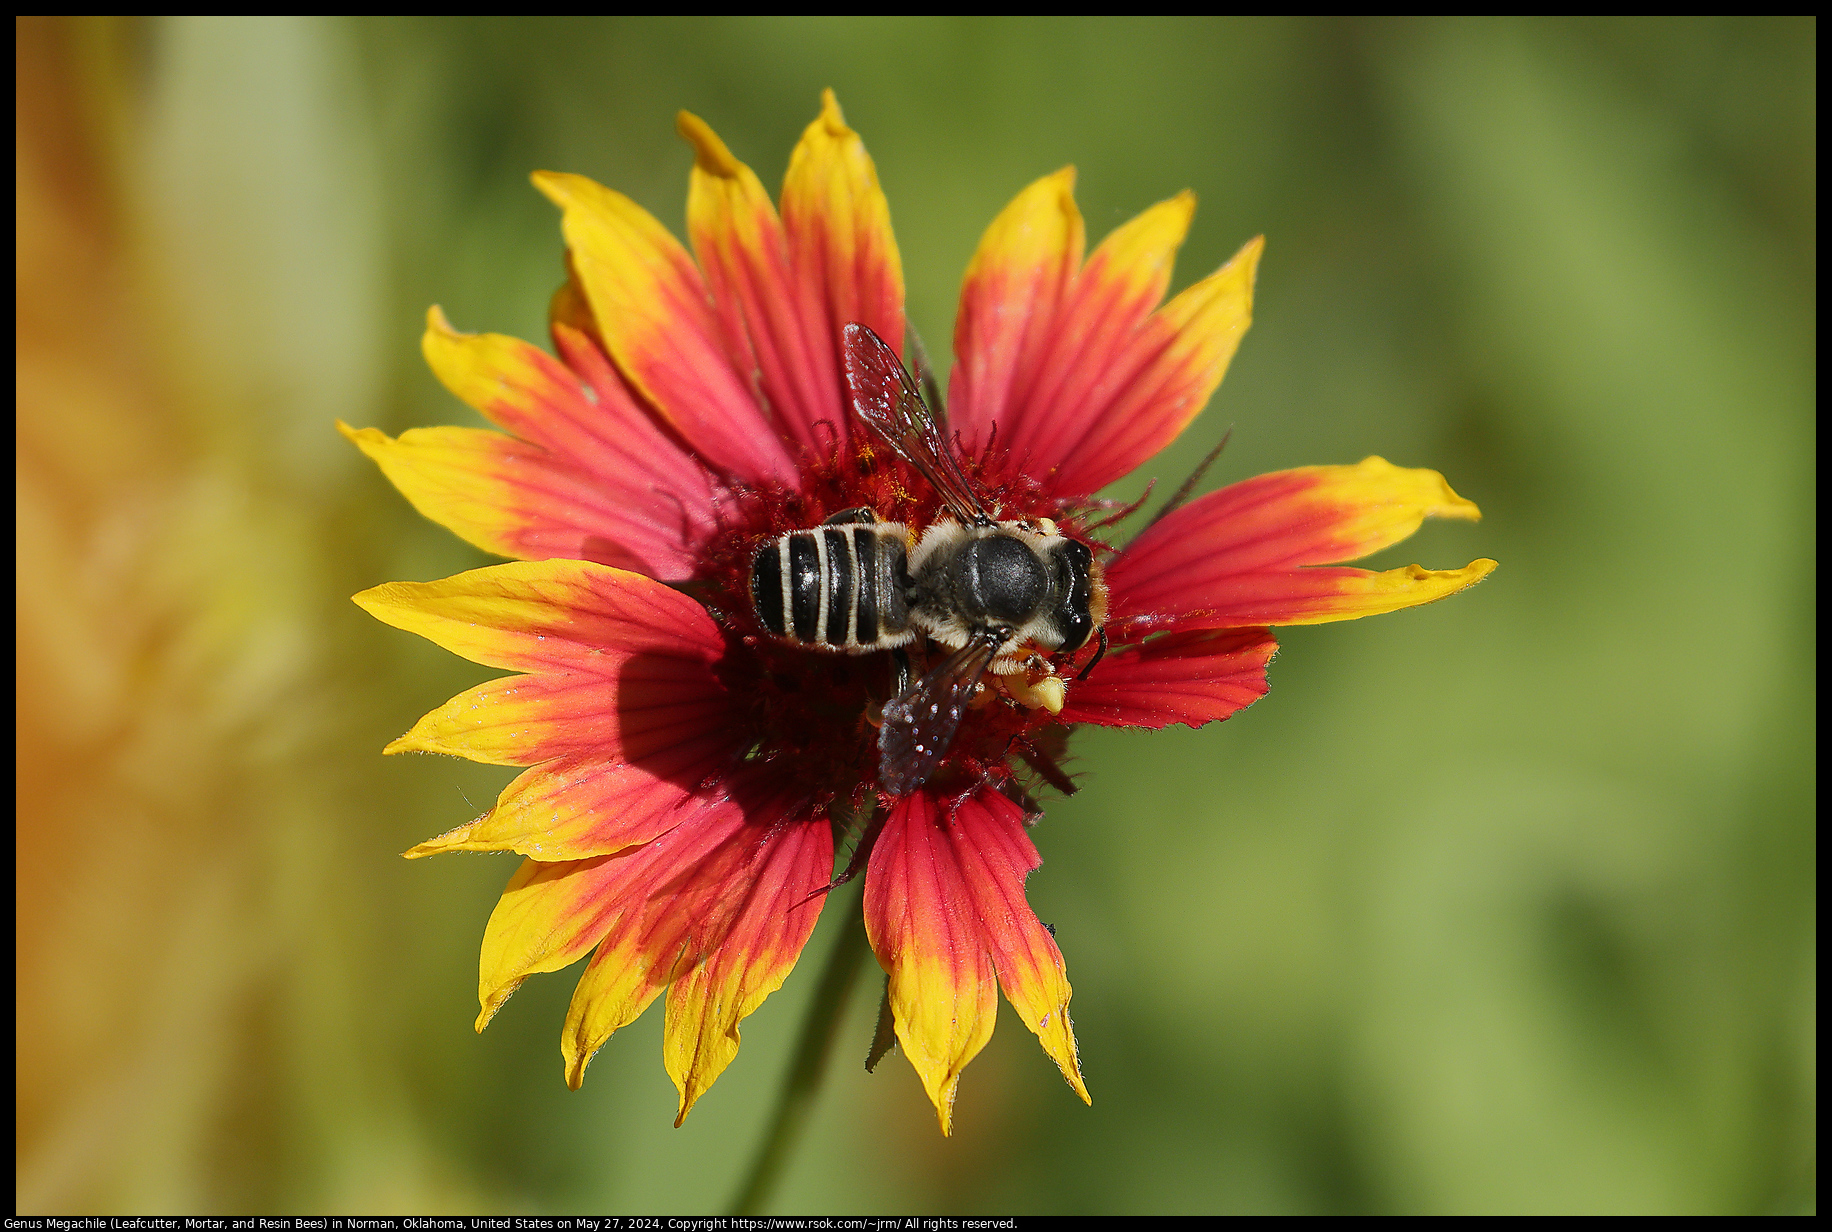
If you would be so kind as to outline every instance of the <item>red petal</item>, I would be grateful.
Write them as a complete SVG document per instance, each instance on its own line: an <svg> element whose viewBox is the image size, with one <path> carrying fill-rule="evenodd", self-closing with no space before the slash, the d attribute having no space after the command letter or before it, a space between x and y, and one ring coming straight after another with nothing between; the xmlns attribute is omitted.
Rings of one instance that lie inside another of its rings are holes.
<svg viewBox="0 0 1832 1232"><path fill-rule="evenodd" d="M1226 718L1266 695L1266 669L1278 646L1268 630L1248 628L1172 634L1132 646L1121 647L1103 658L1087 680L1071 684L1061 718L1062 722L1154 728L1180 722L1193 727Z"/></svg>
<svg viewBox="0 0 1832 1232"><path fill-rule="evenodd" d="M542 172L533 177L537 187L564 210L563 227L576 275L607 346L621 373L709 464L745 479L796 482L797 468L745 376L734 368L708 302L707 287L692 259L667 230L632 201L581 176Z"/></svg>
<svg viewBox="0 0 1832 1232"><path fill-rule="evenodd" d="M702 119L682 111L676 120L680 133L695 147L696 159L690 182L688 233L712 294L728 348L742 372L755 374L759 394L784 435L810 450L826 451L847 426L836 359L837 328L828 321L820 289L793 276L783 224L756 174L735 158Z"/></svg>
<svg viewBox="0 0 1832 1232"><path fill-rule="evenodd" d="M781 216L796 280L822 312L815 333L830 343L825 371L837 382L842 369L839 350L841 331L847 323L864 323L901 352L904 333L904 286L899 254L890 223L889 210L872 161L858 135L846 125L832 90L824 90L821 115L808 126L791 157L781 196ZM842 441L849 434L851 416L842 414L839 426Z"/></svg>
<svg viewBox="0 0 1832 1232"><path fill-rule="evenodd" d="M1082 497L1116 475L1109 449L1084 447L1084 440L1100 436L1118 406L1133 407L1141 380L1176 336L1173 328L1150 319L1168 285L1176 252L1194 209L1194 197L1187 192L1148 209L1109 234L1074 277L1036 351L1029 378L1013 387L997 417L999 446L1009 450L1013 464L1059 496Z"/></svg>
<svg viewBox="0 0 1832 1232"><path fill-rule="evenodd" d="M643 847L613 856L592 871L593 926L603 940L576 988L562 1040L569 1084L578 1087L590 1058L615 1030L633 1020L665 986L716 955L736 934L740 950L716 967L715 975L727 977L749 960L763 965L738 980L740 997L761 999L789 968L812 928L824 898L814 892L832 872L831 833L825 821L800 819L800 800L769 796L741 803L736 800L691 826L680 826ZM763 940L774 928L775 942Z"/></svg>
<svg viewBox="0 0 1832 1232"><path fill-rule="evenodd" d="M732 873L742 897L720 939L701 964L677 979L669 991L664 1036L664 1062L679 1091L677 1126L735 1056L740 1042L739 1024L781 985L795 964L816 923L833 870L832 831L824 820L789 822L769 834L743 869Z"/></svg>
<svg viewBox="0 0 1832 1232"><path fill-rule="evenodd" d="M621 666L612 674L562 670L498 678L468 690L428 714L384 751L391 753L414 751L449 754L487 763L528 766L562 757L634 759L681 742L730 729L732 698L703 663L657 655L621 656Z"/></svg>
<svg viewBox="0 0 1832 1232"><path fill-rule="evenodd" d="M511 851L543 861L574 860L609 854L649 841L696 816L723 799L709 785L729 762L731 740L720 723L706 728L678 734L661 749L630 755L633 760L607 759L610 750L598 748L538 765L519 776L502 792L490 813L406 852L412 858L452 851Z"/></svg>
<svg viewBox="0 0 1832 1232"><path fill-rule="evenodd" d="M1074 169L1066 168L1029 185L999 215L984 233L964 279L954 338L956 365L950 380L949 419L971 452L980 450L1030 384L1051 337L1056 317L1081 265L1085 238L1082 220L1073 198Z"/></svg>
<svg viewBox="0 0 1832 1232"><path fill-rule="evenodd" d="M356 595L353 600L383 622L423 636L474 662L512 670L575 669L602 677L620 671L619 657L644 653L711 664L725 652L724 638L706 610L694 600L645 576L584 561L554 559L489 566L430 583L390 582Z"/></svg>
<svg viewBox="0 0 1832 1232"><path fill-rule="evenodd" d="M1347 619L1432 601L1479 580L1493 565L1482 561L1458 571L1434 572L1412 567L1377 574L1357 569L1310 567L1361 556L1397 543L1414 532L1426 517L1477 518L1476 506L1456 494L1436 471L1402 469L1375 457L1353 466L1309 467L1261 476L1207 495L1168 516L1138 537L1106 571L1111 595L1110 632L1124 640L1161 630L1292 624Z"/></svg>
<svg viewBox="0 0 1832 1232"><path fill-rule="evenodd" d="M581 559L664 577L687 577L698 559L689 545L703 533L683 504L674 503L668 516L658 521L640 498L626 503L607 483L535 445L489 430L451 426L411 429L394 440L375 428L353 429L339 422L340 431L366 453L421 514L487 552L522 560Z"/></svg>
<svg viewBox="0 0 1832 1232"><path fill-rule="evenodd" d="M1176 438L1203 408L1219 384L1249 324L1253 279L1263 241L1255 238L1214 274L1194 285L1163 306L1138 330L1116 370L1123 375L1108 384L1115 391L1109 401L1093 409L1085 432L1067 445L1059 490L1064 496L1090 493L1137 468Z"/></svg>
<svg viewBox="0 0 1832 1232"><path fill-rule="evenodd" d="M1071 994L1059 950L1024 899L1024 880L1041 861L1024 830L1024 811L990 788L952 810L922 790L893 805L868 865L865 900L866 926L880 963L890 975L889 993L897 1035L937 1109L944 1134L949 1131L954 1094L962 1070L991 1036L996 1011L994 978L1068 1080L1085 1099L1066 1007Z"/></svg>
<svg viewBox="0 0 1832 1232"><path fill-rule="evenodd" d="M553 460L551 466L594 493L604 509L596 536L624 547L644 562L652 576L687 576L696 546L713 530L711 490L705 468L643 411L592 340L558 321L552 331L571 369L526 342L502 335L457 333L436 307L430 311L422 346L430 366L452 392L519 439L540 446ZM547 553L603 559L600 552Z"/></svg>

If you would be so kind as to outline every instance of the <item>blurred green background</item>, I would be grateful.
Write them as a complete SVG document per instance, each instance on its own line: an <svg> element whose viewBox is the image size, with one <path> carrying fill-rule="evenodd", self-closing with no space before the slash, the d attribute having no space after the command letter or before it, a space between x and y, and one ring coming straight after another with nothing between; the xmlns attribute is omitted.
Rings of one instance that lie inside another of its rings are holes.
<svg viewBox="0 0 1832 1232"><path fill-rule="evenodd" d="M1225 725L1078 737L1084 791L1049 808L1030 897L1065 949L1092 1109L1080 1105L1011 1014L964 1078L950 1141L901 1057L864 1074L878 977L860 983L816 1118L776 1197L782 1212L1807 1212L1815 1207L1814 483L1816 22L1798 21L191 20L23 21L16 26L18 511L17 1209L22 1212L718 1212L752 1153L837 919L830 912L789 984L746 1024L741 1056L679 1131L654 1010L603 1049L580 1093L564 1088L557 1042L572 974L532 979L481 1038L471 1033L480 932L514 858L470 856L407 864L397 853L483 809L510 772L431 758L382 759L380 747L449 695L491 673L373 622L346 597L381 580L438 578L487 560L416 514L330 425L477 423L426 371L416 345L425 307L441 302L458 327L537 338L562 265L556 213L526 182L535 167L583 172L628 193L679 232L690 154L672 133L676 108L696 110L773 186L828 85L878 160L920 330L945 347L960 275L983 227L1024 183L1072 161L1091 238L1186 185L1201 199L1176 286L1205 274L1254 234L1268 235L1254 327L1206 416L1149 469L1173 486L1231 423L1234 440L1208 482L1374 454L1443 471L1486 520L1430 527L1376 564L1502 562L1491 581L1445 604L1368 621L1288 631L1268 698Z"/></svg>

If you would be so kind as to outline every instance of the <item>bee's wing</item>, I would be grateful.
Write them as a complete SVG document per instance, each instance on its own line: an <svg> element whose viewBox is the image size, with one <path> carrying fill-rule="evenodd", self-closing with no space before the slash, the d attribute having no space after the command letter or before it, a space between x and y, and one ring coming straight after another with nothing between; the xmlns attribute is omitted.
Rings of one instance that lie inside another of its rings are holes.
<svg viewBox="0 0 1832 1232"><path fill-rule="evenodd" d="M881 785L893 795L908 795L928 780L949 748L977 682L992 661L1004 639L999 632L986 632L955 652L898 697L885 705L879 739Z"/></svg>
<svg viewBox="0 0 1832 1232"><path fill-rule="evenodd" d="M955 460L941 424L919 394L894 351L869 327L855 322L844 326L844 364L849 387L858 417L895 452L919 472L935 488L956 518L964 524L990 524L993 519Z"/></svg>

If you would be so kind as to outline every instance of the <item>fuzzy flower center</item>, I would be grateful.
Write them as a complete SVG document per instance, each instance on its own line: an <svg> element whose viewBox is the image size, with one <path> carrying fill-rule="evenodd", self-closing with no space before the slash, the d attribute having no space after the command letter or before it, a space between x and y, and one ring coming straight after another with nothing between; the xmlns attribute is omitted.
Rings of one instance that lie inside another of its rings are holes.
<svg viewBox="0 0 1832 1232"><path fill-rule="evenodd" d="M718 670L726 686L741 702L738 739L749 761L770 761L823 804L856 807L880 787L878 739L883 707L907 680L919 678L949 655L950 649L920 635L901 651L909 674L891 650L850 651L806 645L771 633L755 608L750 571L759 551L792 532L814 529L839 511L867 508L882 522L902 524L912 543L930 526L950 517L936 494L883 447L861 438L803 467L801 487L732 488L720 506L720 528L710 540L691 588L727 633L728 651ZM986 780L1003 783L1016 756L1059 785L1065 782L1055 765L1067 733L1029 687L1032 677L1060 672L1070 678L1091 647L1074 656L1038 649L1030 671L985 676L975 690L949 752L931 780L942 793L967 792ZM1000 521L1050 520L1066 535L1088 541L1075 514L1022 478L1007 481L970 460L963 463L986 505Z"/></svg>

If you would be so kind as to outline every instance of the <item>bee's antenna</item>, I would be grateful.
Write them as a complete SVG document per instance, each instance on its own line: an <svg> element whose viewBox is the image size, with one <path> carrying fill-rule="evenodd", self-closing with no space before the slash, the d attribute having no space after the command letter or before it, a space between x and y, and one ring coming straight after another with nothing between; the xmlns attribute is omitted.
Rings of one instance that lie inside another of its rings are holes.
<svg viewBox="0 0 1832 1232"><path fill-rule="evenodd" d="M1222 438L1171 497L1128 541L1128 546L1164 518L1187 502L1196 486L1227 446L1232 436L1234 426L1230 425Z"/></svg>
<svg viewBox="0 0 1832 1232"><path fill-rule="evenodd" d="M926 349L915 327L906 319L906 332L911 361L923 394L938 422L944 425L946 413L942 390Z"/></svg>

